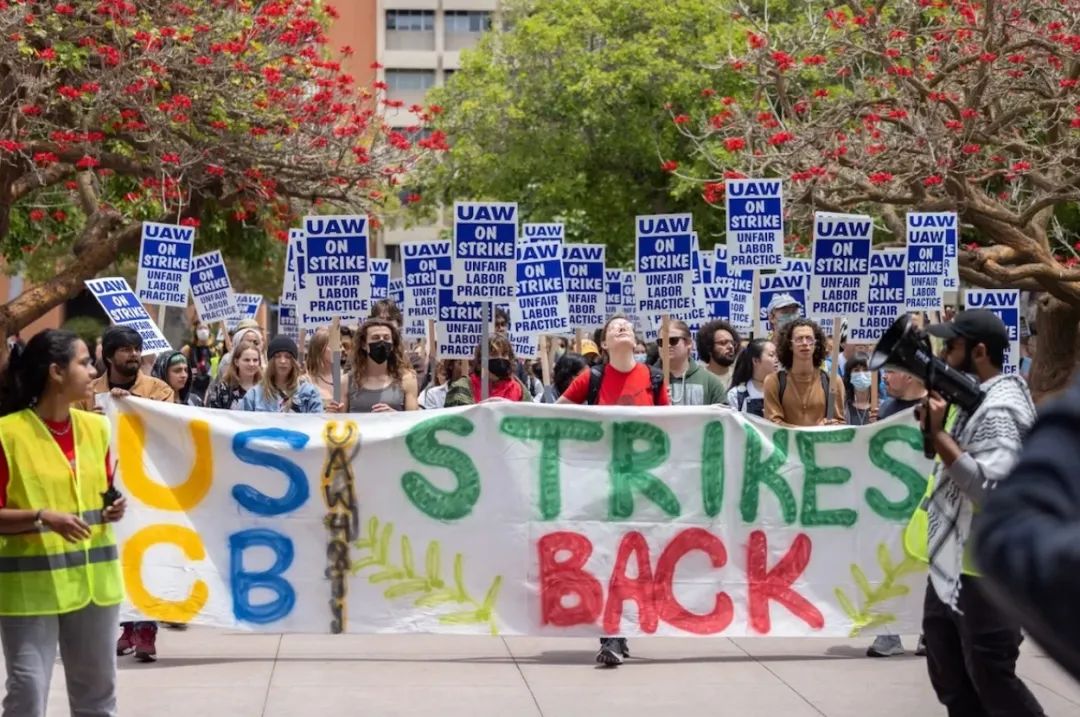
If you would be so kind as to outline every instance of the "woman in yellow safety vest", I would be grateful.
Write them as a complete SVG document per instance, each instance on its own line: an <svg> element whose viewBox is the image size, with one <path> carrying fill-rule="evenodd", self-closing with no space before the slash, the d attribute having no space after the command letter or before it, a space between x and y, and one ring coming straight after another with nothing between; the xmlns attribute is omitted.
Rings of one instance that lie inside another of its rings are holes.
<svg viewBox="0 0 1080 717"><path fill-rule="evenodd" d="M0 634L7 673L6 692L2 704L2 717L44 717L58 643L65 670L71 713L116 716L115 627L123 594L121 570L111 523L122 519L126 503L112 487L109 451L109 424L104 416L71 408L71 403L86 398L95 372L86 344L72 332L48 329L32 337L21 355L13 359L0 375Z"/></svg>

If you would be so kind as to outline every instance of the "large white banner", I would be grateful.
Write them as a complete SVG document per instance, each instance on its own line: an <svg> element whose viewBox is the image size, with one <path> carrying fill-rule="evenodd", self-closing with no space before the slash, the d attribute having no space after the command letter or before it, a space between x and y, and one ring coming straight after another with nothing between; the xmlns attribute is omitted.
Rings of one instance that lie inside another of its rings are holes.
<svg viewBox="0 0 1080 717"><path fill-rule="evenodd" d="M921 455L922 439L909 413L863 428L786 429L752 421L724 408L571 407L497 403L443 411L358 415L291 415L214 411L127 398L109 405L121 489L131 504L118 527L131 616L263 631L572 635L701 635L848 636L863 631L913 632L919 628L925 570L902 550L902 529L923 493L930 465Z"/></svg>

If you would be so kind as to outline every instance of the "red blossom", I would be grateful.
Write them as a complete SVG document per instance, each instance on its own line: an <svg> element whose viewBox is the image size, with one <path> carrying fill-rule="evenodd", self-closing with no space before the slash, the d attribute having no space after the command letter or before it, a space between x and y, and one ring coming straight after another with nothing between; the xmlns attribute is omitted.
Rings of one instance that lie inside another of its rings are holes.
<svg viewBox="0 0 1080 717"><path fill-rule="evenodd" d="M688 115L684 114L680 114L673 117L674 124L679 125L684 125L689 123L691 119Z"/></svg>
<svg viewBox="0 0 1080 717"><path fill-rule="evenodd" d="M62 223L66 221L67 217L66 213L61 209L57 209L53 211L52 216L55 221Z"/></svg>
<svg viewBox="0 0 1080 717"><path fill-rule="evenodd" d="M7 139L0 139L0 150L10 153L16 152L22 149L22 144L16 141Z"/></svg>
<svg viewBox="0 0 1080 717"><path fill-rule="evenodd" d="M205 170L208 175L222 177L225 173L225 169L218 165L210 164L206 166Z"/></svg>
<svg viewBox="0 0 1080 717"><path fill-rule="evenodd" d="M769 145L780 146L794 140L795 136L791 132L785 131L774 133L768 140Z"/></svg>
<svg viewBox="0 0 1080 717"><path fill-rule="evenodd" d="M743 150L746 146L746 141L741 137L729 137L724 139L724 146L727 151L732 152Z"/></svg>
<svg viewBox="0 0 1080 717"><path fill-rule="evenodd" d="M814 90L813 95L816 98L825 98L829 96L829 90L825 88L819 88Z"/></svg>
<svg viewBox="0 0 1080 717"><path fill-rule="evenodd" d="M747 40L748 44L751 49L759 49L765 47L767 44L767 40L765 37L752 32L747 33Z"/></svg>
<svg viewBox="0 0 1080 717"><path fill-rule="evenodd" d="M717 94L716 90L711 88L703 88L700 93L702 97L707 98L711 98Z"/></svg>
<svg viewBox="0 0 1080 717"><path fill-rule="evenodd" d="M75 13L75 9L72 5L65 3L59 3L54 8L54 12L61 15L72 15Z"/></svg>
<svg viewBox="0 0 1080 717"><path fill-rule="evenodd" d="M45 219L46 215L45 209L36 208L31 210L28 214L28 218L33 222L39 222Z"/></svg>
<svg viewBox="0 0 1080 717"><path fill-rule="evenodd" d="M162 163L166 163L179 165L181 161L181 156L177 153L163 153L160 158Z"/></svg>
<svg viewBox="0 0 1080 717"><path fill-rule="evenodd" d="M802 64L810 66L815 66L824 64L826 61L826 57L819 54L812 55L809 55L802 58Z"/></svg>
<svg viewBox="0 0 1080 717"><path fill-rule="evenodd" d="M711 204L716 204L723 199L725 192L725 182L709 182L704 185L703 190L703 197L705 201Z"/></svg>
<svg viewBox="0 0 1080 717"><path fill-rule="evenodd" d="M1012 172L1017 173L1025 172L1031 170L1031 165L1029 162L1022 160L1013 163L1010 168Z"/></svg>
<svg viewBox="0 0 1080 717"><path fill-rule="evenodd" d="M978 110L969 107L965 108L961 111L961 116L965 119L973 119L979 116Z"/></svg>
<svg viewBox="0 0 1080 717"><path fill-rule="evenodd" d="M894 175L888 172L882 171L880 172L875 172L870 174L868 178L871 183L877 185L884 184L890 182L894 179Z"/></svg>
<svg viewBox="0 0 1080 717"><path fill-rule="evenodd" d="M57 57L55 50L51 47L47 47L37 51L38 57L47 62L55 60Z"/></svg>
<svg viewBox="0 0 1080 717"><path fill-rule="evenodd" d="M935 186L943 184L943 178L938 175L931 175L922 179L922 184L927 187Z"/></svg>
<svg viewBox="0 0 1080 717"><path fill-rule="evenodd" d="M87 170L99 166L100 162L95 158L88 155L85 155L77 161L75 166L81 170Z"/></svg>
<svg viewBox="0 0 1080 717"><path fill-rule="evenodd" d="M996 54L992 52L983 52L979 57L980 61L984 63L990 63L994 62L997 58Z"/></svg>
<svg viewBox="0 0 1080 717"><path fill-rule="evenodd" d="M970 155L976 154L980 152L982 148L981 145L974 143L969 143L964 145L961 149L962 153Z"/></svg>
<svg viewBox="0 0 1080 717"><path fill-rule="evenodd" d="M666 173L673 173L678 169L679 165L678 161L672 160L667 160L661 163L661 170Z"/></svg>
<svg viewBox="0 0 1080 717"><path fill-rule="evenodd" d="M59 158L54 152L38 152L33 155L33 161L37 164L44 166L48 166L59 162Z"/></svg>

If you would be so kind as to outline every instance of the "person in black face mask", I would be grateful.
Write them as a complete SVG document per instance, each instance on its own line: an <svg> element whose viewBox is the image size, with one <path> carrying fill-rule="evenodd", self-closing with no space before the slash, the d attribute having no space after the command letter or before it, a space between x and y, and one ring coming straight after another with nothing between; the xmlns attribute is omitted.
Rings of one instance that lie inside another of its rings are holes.
<svg viewBox="0 0 1080 717"><path fill-rule="evenodd" d="M512 401L529 401L533 398L525 385L513 374L516 363L511 344L504 334L495 334L490 337L489 346L489 397ZM445 405L447 407L471 405L480 402L482 393L481 384L482 367L481 360L481 348L478 344L473 361L471 374L452 383L448 390Z"/></svg>
<svg viewBox="0 0 1080 717"><path fill-rule="evenodd" d="M383 412L419 409L417 376L404 359L402 339L395 323L381 319L368 319L360 328L353 341L352 368L348 385L347 412L352 413Z"/></svg>

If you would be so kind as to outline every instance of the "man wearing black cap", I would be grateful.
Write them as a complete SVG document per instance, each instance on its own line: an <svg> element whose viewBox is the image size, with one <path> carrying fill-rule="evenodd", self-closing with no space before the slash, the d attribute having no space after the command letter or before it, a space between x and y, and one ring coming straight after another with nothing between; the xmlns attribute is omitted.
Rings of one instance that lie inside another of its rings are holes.
<svg viewBox="0 0 1080 717"><path fill-rule="evenodd" d="M1007 715L1015 717L1044 714L1040 704L1014 672L1022 638L1018 624L991 602L969 558L972 518L999 482L1008 476L1018 461L1023 438L1035 421L1035 410L1026 385L1019 376L1002 374L1010 338L1003 322L988 310L959 311L952 321L931 326L927 332L946 341L943 358L951 367L977 378L985 398L972 413L958 409L950 430L946 428L947 403L933 391L919 409L921 416L929 413L930 433L939 458L934 474L935 488L925 502L929 520L925 550L931 574L925 597L923 621L930 679L938 697L952 717L975 715Z"/></svg>

